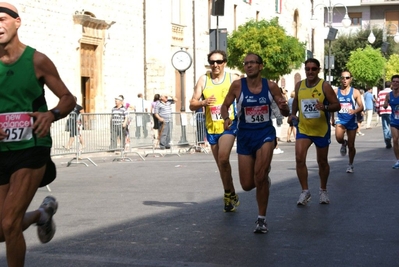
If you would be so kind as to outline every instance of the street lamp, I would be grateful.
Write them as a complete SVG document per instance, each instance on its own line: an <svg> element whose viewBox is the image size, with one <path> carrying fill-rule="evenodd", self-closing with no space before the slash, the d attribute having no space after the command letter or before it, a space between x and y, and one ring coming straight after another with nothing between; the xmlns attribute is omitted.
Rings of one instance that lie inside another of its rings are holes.
<svg viewBox="0 0 399 267"><path fill-rule="evenodd" d="M393 40L394 38L395 43L399 43L399 27L395 24L392 23L388 25L388 31L391 25L392 25L396 27L396 35L395 33ZM374 36L372 29L368 38L369 43L374 43L376 39L375 34ZM383 42L386 42L387 40L387 38L385 28L385 23L383 26Z"/></svg>
<svg viewBox="0 0 399 267"><path fill-rule="evenodd" d="M314 16L314 9L315 9L319 6L323 6L327 9L328 13L327 20L329 29L329 33L327 38L328 42L328 57L327 61L328 65L328 81L330 85L331 83L331 64L331 41L335 39L335 36L338 30L333 28L332 29L333 17L333 8L339 5L344 7L345 9L345 15L342 21L341 20L342 25L346 28L350 26L352 22L348 15L347 7L344 4L338 3L334 5L331 5L331 0L329 2L329 6L327 6L323 4L319 4L315 6L312 10L312 16L310 21L311 25L312 28L316 28L316 27L318 23L317 19Z"/></svg>

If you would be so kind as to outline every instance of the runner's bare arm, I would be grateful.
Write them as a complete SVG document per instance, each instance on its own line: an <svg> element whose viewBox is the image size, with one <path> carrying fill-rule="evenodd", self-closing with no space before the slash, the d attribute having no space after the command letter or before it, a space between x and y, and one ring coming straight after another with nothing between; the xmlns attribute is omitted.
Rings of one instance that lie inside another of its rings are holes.
<svg viewBox="0 0 399 267"><path fill-rule="evenodd" d="M298 107L298 93L301 81L299 81L295 86L295 94L294 99L292 103L292 113L288 117L287 122L290 123L291 123L293 116L297 121L298 119L298 117L296 115L299 110Z"/></svg>
<svg viewBox="0 0 399 267"><path fill-rule="evenodd" d="M331 85L326 82L324 82L323 85L323 90L326 98L329 104L328 103L328 108L325 106L324 105L322 110L329 112L335 112L340 110L341 109L340 104L336 95L333 88L332 89Z"/></svg>
<svg viewBox="0 0 399 267"><path fill-rule="evenodd" d="M241 91L241 80L235 80L231 85L227 94L221 107L221 116L224 120L225 121L224 128L228 130L231 123L230 124L229 111L228 113L229 108L234 101L239 95Z"/></svg>
<svg viewBox="0 0 399 267"><path fill-rule="evenodd" d="M196 86L195 84L193 95L190 101L189 108L191 111L195 111L206 105L206 101L204 100L200 101L201 95L202 97L202 92L204 88L206 79L206 75L202 75L198 80Z"/></svg>
<svg viewBox="0 0 399 267"><path fill-rule="evenodd" d="M34 65L36 76L39 81L43 81L46 86L59 98L59 102L55 108L59 110L60 116L62 118L68 115L72 111L76 104L73 96L64 83L61 79L57 70L53 62L45 55L37 51L34 54ZM40 136L38 137L44 137L49 131L51 124L55 119L53 113L49 111L50 112L35 112L30 115L36 119L33 125L34 132Z"/></svg>
<svg viewBox="0 0 399 267"><path fill-rule="evenodd" d="M353 90L354 94L354 97L357 104L357 108L354 110L353 111L351 114L359 113L360 112L364 109L362 100L361 99L362 96L361 95L359 91L360 90L355 89Z"/></svg>

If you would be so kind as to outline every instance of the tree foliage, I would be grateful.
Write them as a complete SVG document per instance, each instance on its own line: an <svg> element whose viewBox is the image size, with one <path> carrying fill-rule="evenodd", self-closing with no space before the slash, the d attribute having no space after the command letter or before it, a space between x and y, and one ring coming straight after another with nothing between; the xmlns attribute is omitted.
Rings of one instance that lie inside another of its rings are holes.
<svg viewBox="0 0 399 267"><path fill-rule="evenodd" d="M346 65L348 69L356 79L356 80L361 82L367 86L375 86L380 80L384 74L384 69L386 62L386 60L381 53L380 49L375 49L368 45L364 48L359 48L351 52L349 59Z"/></svg>
<svg viewBox="0 0 399 267"><path fill-rule="evenodd" d="M389 58L386 65L385 76L385 80L390 81L392 76L395 75L399 74L399 55L397 54L392 54Z"/></svg>
<svg viewBox="0 0 399 267"><path fill-rule="evenodd" d="M382 45L383 41L383 30L375 28L372 31L376 38L375 42L372 44L369 43L367 39L370 33L370 29L366 30L360 30L356 32L352 32L349 34L340 34L336 41L332 41L332 55L334 55L335 59L334 69L332 71L332 75L334 79L332 83L334 85L339 85L340 83L339 78L342 71L346 69L346 65L352 52L359 48L364 48L368 45L376 49L380 49ZM388 36L386 41L390 44L387 52L382 55L388 59L390 55L394 54L399 52L399 45L394 42L392 36ZM355 75L353 80L352 85L357 88L363 87L364 85ZM325 51L325 55L329 54L326 45ZM382 79L376 84L382 85Z"/></svg>
<svg viewBox="0 0 399 267"><path fill-rule="evenodd" d="M270 79L278 80L280 76L291 73L292 69L299 68L301 64L305 59L305 44L300 42L296 38L287 35L283 27L279 25L277 17L268 21L264 20L258 21L251 20L244 24L239 26L237 30L232 32L228 37L228 60L227 64L229 67L236 68L243 72L244 70L242 62L247 53L255 53L261 56L264 62L264 68L261 75Z"/></svg>

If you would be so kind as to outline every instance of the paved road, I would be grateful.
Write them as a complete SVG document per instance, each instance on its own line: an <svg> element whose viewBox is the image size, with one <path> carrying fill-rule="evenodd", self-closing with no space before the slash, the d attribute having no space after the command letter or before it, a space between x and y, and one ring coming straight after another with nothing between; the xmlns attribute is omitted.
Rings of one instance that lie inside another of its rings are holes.
<svg viewBox="0 0 399 267"><path fill-rule="evenodd" d="M299 207L295 204L300 193L300 187L296 177L294 158L294 143L280 143L285 154L275 155L273 160L271 194L267 218L270 232L266 235L252 234L257 213L254 191L243 192L238 182L236 153L231 155L235 184L242 203L236 213L223 213L222 190L218 172L211 154L199 153L160 157L148 156L144 162L138 156L132 156L133 162L112 162L113 154L90 155L98 167L73 164L66 168L67 158L55 158L59 176L51 186L51 194L45 188L39 189L30 209L37 208L46 195L53 194L59 201L59 209L55 217L57 232L53 240L44 246L36 238L36 228L32 227L25 232L28 248L25 266L68 267L92 266L111 267L121 266L162 267L291 266L398 266L399 244L399 171L391 168L394 162L393 151L384 148L381 127L365 131L366 135L357 138L357 154L354 174L346 174L347 157L340 157L339 148L334 138L330 150L331 173L329 183L330 205L319 205L318 200L318 179L314 148L309 149L308 162L310 187L313 197L308 207ZM5 266L4 244L0 244L0 266Z"/></svg>

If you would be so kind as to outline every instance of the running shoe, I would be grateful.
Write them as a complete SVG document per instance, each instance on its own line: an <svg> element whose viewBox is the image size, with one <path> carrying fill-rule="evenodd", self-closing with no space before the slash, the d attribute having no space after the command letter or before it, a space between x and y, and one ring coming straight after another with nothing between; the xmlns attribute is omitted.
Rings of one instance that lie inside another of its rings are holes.
<svg viewBox="0 0 399 267"><path fill-rule="evenodd" d="M341 147L340 152L341 156L345 156L347 152L347 147L346 149L347 143L347 142L345 139L344 142Z"/></svg>
<svg viewBox="0 0 399 267"><path fill-rule="evenodd" d="M257 233L266 234L268 231L266 220L263 218L259 218L254 222L256 223L256 227L254 231L254 233Z"/></svg>
<svg viewBox="0 0 399 267"><path fill-rule="evenodd" d="M231 200L231 204L235 207L239 206L240 203L239 198L237 194L233 195L232 194L230 198Z"/></svg>
<svg viewBox="0 0 399 267"><path fill-rule="evenodd" d="M58 204L55 198L51 196L47 196L43 201L40 207L44 209L44 211L48 214L48 218L46 222L42 223L37 223L37 231L39 240L43 243L46 243L50 241L53 237L55 233L56 229L55 223L54 222L52 218L55 213L56 213L58 206Z"/></svg>
<svg viewBox="0 0 399 267"><path fill-rule="evenodd" d="M353 165L348 165L347 170L346 168L346 173L353 173L354 172L354 168Z"/></svg>
<svg viewBox="0 0 399 267"><path fill-rule="evenodd" d="M320 204L329 204L330 201L328 195L327 190L321 190L319 191L320 199Z"/></svg>
<svg viewBox="0 0 399 267"><path fill-rule="evenodd" d="M306 205L311 198L311 195L309 191L302 191L302 193L301 193L299 198L297 202L297 205Z"/></svg>
<svg viewBox="0 0 399 267"><path fill-rule="evenodd" d="M224 212L233 212L235 211L235 207L232 203L231 196L231 194L224 194Z"/></svg>
<svg viewBox="0 0 399 267"><path fill-rule="evenodd" d="M398 161L391 167L394 169L399 169L399 161Z"/></svg>

